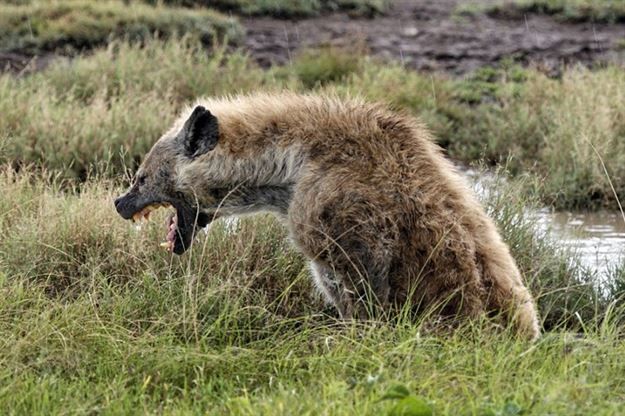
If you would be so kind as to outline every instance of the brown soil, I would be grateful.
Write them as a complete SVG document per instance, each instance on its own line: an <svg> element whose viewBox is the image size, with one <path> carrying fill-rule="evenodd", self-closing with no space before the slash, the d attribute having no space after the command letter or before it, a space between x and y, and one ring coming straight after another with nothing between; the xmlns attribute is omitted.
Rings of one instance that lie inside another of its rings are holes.
<svg viewBox="0 0 625 416"><path fill-rule="evenodd" d="M387 15L372 19L354 18L342 13L304 20L288 21L265 18L241 19L247 31L244 46L261 65L286 64L301 48L328 45L347 47L362 45L373 55L402 62L409 67L422 70L441 70L462 74L481 66L495 64L501 60L510 58L525 64L532 62L548 70L556 70L563 65L579 62L590 66L607 62L624 62L624 54L618 45L625 37L625 25L573 24L561 23L547 16L529 15L517 20L502 19L485 16L461 16L456 13L456 7L463 0L395 0Z"/></svg>
<svg viewBox="0 0 625 416"><path fill-rule="evenodd" d="M457 5L471 0L392 0L392 7L385 15L374 18L356 18L346 13L337 13L321 17L298 20L284 20L268 17L240 18L247 32L242 46L263 66L288 64L289 60L304 48L328 45L350 48L363 48L369 53L384 59L403 62L408 67L420 70L435 70L461 74L485 65L494 65L503 59L509 59L526 64L531 63L551 72L558 72L562 65L581 63L588 66L600 65L609 62L624 63L625 25L611 25L587 23L561 23L547 16L528 15L521 19L507 19L482 15L462 16L457 13ZM18 53L0 53L0 73L4 70L19 74L40 70L59 57L50 52L36 58ZM480 0L484 3L497 0Z"/></svg>

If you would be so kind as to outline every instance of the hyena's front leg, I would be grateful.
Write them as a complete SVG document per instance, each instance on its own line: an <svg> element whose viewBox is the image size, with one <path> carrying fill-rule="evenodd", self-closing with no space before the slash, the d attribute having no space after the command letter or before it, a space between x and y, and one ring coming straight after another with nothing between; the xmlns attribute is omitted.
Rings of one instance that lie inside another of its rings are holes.
<svg viewBox="0 0 625 416"><path fill-rule="evenodd" d="M290 207L288 220L292 238L296 245L306 256L312 260L315 279L321 290L338 309L343 319L368 319L376 316L388 307L390 287L389 276L392 249L397 233L393 223L366 197L353 190L349 193L324 195L324 188L335 189L337 183L326 178L306 183L301 194L294 196Z"/></svg>

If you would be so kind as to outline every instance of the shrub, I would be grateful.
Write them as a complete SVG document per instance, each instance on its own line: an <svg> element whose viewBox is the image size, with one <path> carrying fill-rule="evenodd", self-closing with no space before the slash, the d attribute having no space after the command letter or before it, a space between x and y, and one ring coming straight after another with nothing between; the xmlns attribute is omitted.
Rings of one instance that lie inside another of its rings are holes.
<svg viewBox="0 0 625 416"><path fill-rule="evenodd" d="M356 16L371 16L382 13L388 8L390 0L164 0L164 4L192 7L202 6L214 8L223 11L236 13L249 16L271 16L277 18L313 17L323 13L335 11L347 11ZM144 0L150 3L158 3L160 0Z"/></svg>
<svg viewBox="0 0 625 416"><path fill-rule="evenodd" d="M534 13L550 15L560 20L570 22L625 23L625 4L619 0L506 0L483 6L479 5L461 6L460 12L471 13L482 11L492 15L513 18L522 18L525 13Z"/></svg>

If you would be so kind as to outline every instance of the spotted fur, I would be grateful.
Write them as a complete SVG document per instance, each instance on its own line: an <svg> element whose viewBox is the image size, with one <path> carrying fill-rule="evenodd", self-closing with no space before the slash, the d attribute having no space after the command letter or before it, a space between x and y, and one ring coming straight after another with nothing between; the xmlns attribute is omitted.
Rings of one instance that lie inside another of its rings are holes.
<svg viewBox="0 0 625 416"><path fill-rule="evenodd" d="M192 201L201 213L214 217L270 211L282 218L296 247L310 260L313 279L320 291L344 318L366 318L374 314L387 314L408 302L416 313L435 306L440 314L473 318L494 311L514 324L519 333L529 338L536 338L539 332L535 306L507 246L463 179L443 156L424 126L413 118L358 99L341 99L334 96L283 93L245 95L226 98L201 100L185 111L169 132L158 141L141 168L142 172L153 171L156 166L170 165L172 189ZM181 134L192 110L204 106L218 121L217 145L201 154L185 155Z"/></svg>

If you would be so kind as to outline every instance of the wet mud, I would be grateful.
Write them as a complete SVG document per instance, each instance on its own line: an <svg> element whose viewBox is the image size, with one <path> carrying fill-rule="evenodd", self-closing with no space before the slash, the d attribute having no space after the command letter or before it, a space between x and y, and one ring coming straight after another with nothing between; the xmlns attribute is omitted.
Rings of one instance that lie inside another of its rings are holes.
<svg viewBox="0 0 625 416"><path fill-rule="evenodd" d="M527 15L517 19L491 17L481 14L466 16L458 13L458 6L464 2L460 0L395 0L386 15L373 18L354 18L348 14L340 13L309 19L288 21L269 18L241 19L247 32L243 47L263 66L286 64L303 48L326 46L353 48L361 44L369 54L388 60L400 61L410 68L419 70L440 71L462 74L486 65L495 65L505 59L527 64L531 63L550 71L557 71L564 66L579 63L589 66L601 65L610 62L624 63L622 45L625 34L625 25L611 25L587 23L562 23L549 16Z"/></svg>

